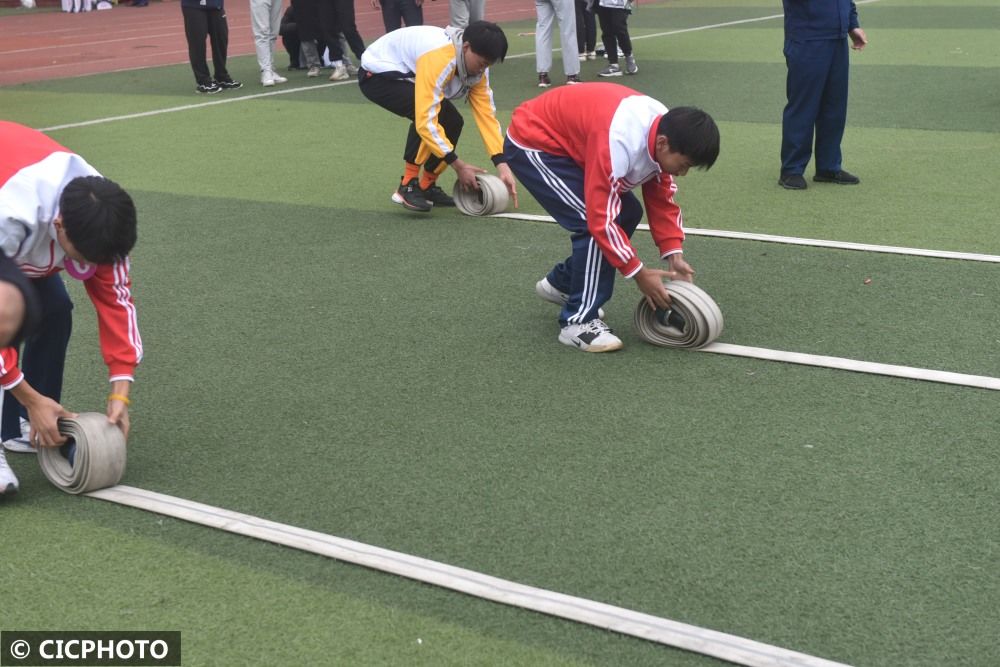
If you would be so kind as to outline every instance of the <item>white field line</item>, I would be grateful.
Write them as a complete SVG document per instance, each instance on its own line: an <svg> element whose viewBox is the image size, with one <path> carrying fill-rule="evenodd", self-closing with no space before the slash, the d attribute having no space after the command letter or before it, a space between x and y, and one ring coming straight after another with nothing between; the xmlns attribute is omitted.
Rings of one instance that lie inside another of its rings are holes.
<svg viewBox="0 0 1000 667"><path fill-rule="evenodd" d="M782 236L735 231L692 228L684 228L687 235L725 238L849 250L920 256L924 257L1000 263L1000 256L976 253L915 248L890 246ZM550 223L555 223L555 219L547 215L512 213L500 213L488 217L503 218ZM648 224L639 224L636 229L649 230Z"/></svg>
<svg viewBox="0 0 1000 667"><path fill-rule="evenodd" d="M586 599L525 585L466 569L370 545L154 492L122 485L87 493L92 497L309 552L449 589L477 597L566 619L752 667L844 667L843 664L743 638Z"/></svg>
<svg viewBox="0 0 1000 667"><path fill-rule="evenodd" d="M330 87L357 83L353 78L348 80L316 85L284 88L277 90L225 99L215 99L208 101L149 111L102 118L41 128L37 128L42 132L48 132L65 129L83 127L139 118L155 116L182 111L186 111L219 105L237 103L245 101L273 96L291 94L299 92L318 90Z"/></svg>

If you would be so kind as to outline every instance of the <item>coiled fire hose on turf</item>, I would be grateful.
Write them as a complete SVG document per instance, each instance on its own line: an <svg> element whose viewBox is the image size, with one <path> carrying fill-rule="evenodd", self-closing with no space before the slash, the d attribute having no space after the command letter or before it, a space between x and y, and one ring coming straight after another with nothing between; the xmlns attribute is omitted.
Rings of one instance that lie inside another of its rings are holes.
<svg viewBox="0 0 1000 667"><path fill-rule="evenodd" d="M81 413L75 418L58 419L59 432L75 443L75 456L72 465L64 453L66 447L38 447L38 458L42 471L51 483L70 494L79 494L117 485L124 474L126 461L126 444L124 435L118 427L109 422L106 415L99 413Z"/></svg>
<svg viewBox="0 0 1000 667"><path fill-rule="evenodd" d="M468 191L463 188L460 183L456 182L453 191L453 196L456 206L462 213L472 216L482 216L505 212L509 204L509 194L506 186L499 177L488 174L478 174L476 178L479 185L479 190Z"/></svg>
<svg viewBox="0 0 1000 667"><path fill-rule="evenodd" d="M651 308L644 298L638 303L635 311L634 322L639 336L651 344L666 347L691 348L700 348L712 342L719 337L723 329L723 316L717 304L706 292L692 283L681 281L671 281L664 284L671 298L672 307L667 311Z"/></svg>

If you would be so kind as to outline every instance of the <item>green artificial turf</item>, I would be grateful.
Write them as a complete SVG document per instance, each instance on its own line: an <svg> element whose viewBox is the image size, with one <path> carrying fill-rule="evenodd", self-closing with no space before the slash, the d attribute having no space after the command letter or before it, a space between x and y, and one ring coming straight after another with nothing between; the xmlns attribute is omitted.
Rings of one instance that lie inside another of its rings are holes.
<svg viewBox="0 0 1000 667"><path fill-rule="evenodd" d="M197 106L186 68L172 67L3 88L3 115L42 128L171 108L165 113L54 130L50 133L131 190L140 212L140 241L133 256L135 294L147 357L138 372L126 483L859 665L994 665L1000 658L994 638L998 617L996 394L984 390L652 347L638 340L630 322L638 291L620 279L606 318L627 344L615 355L582 355L557 343L557 309L534 296L533 283L570 250L566 233L550 223L464 217L449 209L413 216L388 202L399 172L406 123L368 104L353 85L309 85L288 94L260 96L249 86L222 104ZM0 628L182 629L186 664L498 664L709 665L716 661L90 499L71 498L47 485L30 456L10 456L24 491L1 505L6 560L0 571L5 610ZM990 3L881 2L858 7L873 44L855 58L844 166L863 177L859 187L820 186L792 193L776 186L783 86L780 19L636 40L641 75L622 81L669 103L701 104L721 122L723 152L714 168L679 180L687 226L998 254L994 222L1000 195L988 184L1000 135L988 27L996 12ZM999 377L998 265L690 236L685 253L726 316L722 342ZM63 399L74 410L100 410L106 391L93 314L79 283L67 280L78 307ZM772 15L781 5L732 1L644 4L631 20L635 36ZM502 121L519 100L537 94L530 38L512 39L512 56L493 73ZM460 147L463 157L485 166L487 159L470 117ZM634 239L647 262L656 257L647 232ZM256 65L238 57L232 69L240 77ZM521 212L543 212L522 191Z"/></svg>

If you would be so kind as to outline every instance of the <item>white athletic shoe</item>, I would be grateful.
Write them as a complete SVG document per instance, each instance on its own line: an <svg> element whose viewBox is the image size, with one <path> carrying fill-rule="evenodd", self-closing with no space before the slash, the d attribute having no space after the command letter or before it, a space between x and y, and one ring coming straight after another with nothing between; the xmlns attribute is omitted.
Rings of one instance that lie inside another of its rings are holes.
<svg viewBox="0 0 1000 667"><path fill-rule="evenodd" d="M622 348L623 343L601 319L594 319L582 324L571 324L562 328L558 338L560 342L566 345L577 348L583 351L596 353L616 351Z"/></svg>
<svg viewBox="0 0 1000 667"><path fill-rule="evenodd" d="M547 280L547 277L544 277L536 283L535 290L537 295L544 300L562 306L569 300L569 295L558 290ZM598 317L603 318L605 313L603 308L598 308Z"/></svg>
<svg viewBox="0 0 1000 667"><path fill-rule="evenodd" d="M261 72L260 80L263 87L269 87L274 86L276 82L274 76L273 72L266 70Z"/></svg>
<svg viewBox="0 0 1000 667"><path fill-rule="evenodd" d="M329 81L339 81L346 80L350 78L350 76L345 65L341 63L334 66L331 74L329 77Z"/></svg>
<svg viewBox="0 0 1000 667"><path fill-rule="evenodd" d="M279 84L287 83L288 79L280 75L275 72L271 71L270 73L274 83Z"/></svg>
<svg viewBox="0 0 1000 667"><path fill-rule="evenodd" d="M31 444L30 434L31 430L30 423L25 418L20 418L20 424L21 436L4 441L1 446L8 451L18 453L35 453L38 451Z"/></svg>
<svg viewBox="0 0 1000 667"><path fill-rule="evenodd" d="M4 452L0 448L0 496L11 495L17 492L19 488L19 482L13 471L7 463Z"/></svg>

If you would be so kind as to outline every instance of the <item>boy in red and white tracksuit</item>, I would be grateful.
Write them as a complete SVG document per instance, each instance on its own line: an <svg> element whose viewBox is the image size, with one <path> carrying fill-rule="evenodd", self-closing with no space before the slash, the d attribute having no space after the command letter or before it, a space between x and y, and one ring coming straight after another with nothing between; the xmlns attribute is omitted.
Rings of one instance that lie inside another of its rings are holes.
<svg viewBox="0 0 1000 667"><path fill-rule="evenodd" d="M20 419L30 421L32 445L55 446L65 442L55 421L60 417L73 416L60 405L64 362L72 325L72 304L60 274L64 269L71 277L81 280L97 312L101 350L109 371L111 386L106 410L109 419L129 434L128 399L135 369L143 354L131 289L128 253L135 241L135 210L131 198L116 184L104 178L85 160L42 133L14 123L0 122L0 250L14 261L35 287L41 306L41 320L34 333L25 339L20 369L16 347L0 349L0 386L4 391L0 439L16 448L21 431ZM20 451L30 450L30 445L22 442Z"/></svg>
<svg viewBox="0 0 1000 667"><path fill-rule="evenodd" d="M710 168L719 152L719 130L708 113L689 107L667 108L656 100L624 86L607 83L588 83L551 90L515 108L505 142L505 157L515 175L562 227L572 232L572 254L535 285L540 297L562 305L559 341L586 351L603 352L619 349L623 344L600 318L601 307L612 295L616 269L633 281L654 308L668 308L670 298L663 284L664 278L691 280L694 272L683 256L683 218L675 199L675 177L684 175L692 167ZM646 268L629 241L644 212L632 189L641 187L651 232L669 271Z"/></svg>

